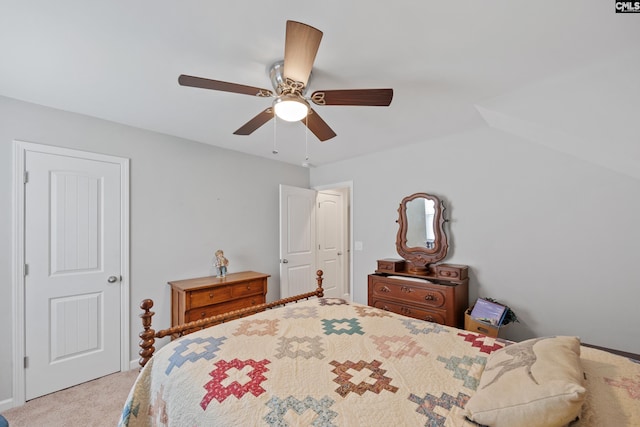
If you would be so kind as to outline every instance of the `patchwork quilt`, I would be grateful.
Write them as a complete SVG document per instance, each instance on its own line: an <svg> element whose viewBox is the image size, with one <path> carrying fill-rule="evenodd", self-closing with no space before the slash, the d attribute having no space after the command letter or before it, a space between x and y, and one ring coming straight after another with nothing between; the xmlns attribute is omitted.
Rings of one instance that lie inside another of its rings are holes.
<svg viewBox="0 0 640 427"><path fill-rule="evenodd" d="M124 426L463 426L474 426L464 419L463 407L476 390L488 356L508 343L478 334L407 317L338 299L323 298L300 302L205 329L171 342L159 350L141 372L127 399L119 425ZM582 417L574 426L640 425L640 363L583 346L582 363L586 374L588 391Z"/></svg>

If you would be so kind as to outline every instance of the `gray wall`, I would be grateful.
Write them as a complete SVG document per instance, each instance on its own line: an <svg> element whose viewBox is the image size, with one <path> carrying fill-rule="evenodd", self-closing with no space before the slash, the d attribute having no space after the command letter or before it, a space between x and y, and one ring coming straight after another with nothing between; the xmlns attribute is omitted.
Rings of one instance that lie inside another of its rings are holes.
<svg viewBox="0 0 640 427"><path fill-rule="evenodd" d="M140 329L138 303L146 297L156 301L154 327L161 328L170 326L170 292L166 281L210 275L213 271L211 263L215 249L222 248L230 262L229 271L254 270L270 274L268 301L279 297L279 225L278 184L309 187L309 174L307 169L100 120L0 97L0 230L0 322L5 332L5 338L0 346L0 403L12 398L12 267L11 263L12 221L12 140L21 140L131 158L131 184L131 359L137 359L137 335Z"/></svg>
<svg viewBox="0 0 640 427"><path fill-rule="evenodd" d="M402 198L417 191L439 195L447 205L446 217L451 219L446 228L452 247L445 261L469 265L471 270L470 299L493 297L511 306L522 322L509 327L506 336L513 339L523 339L539 335L579 335L583 342L640 353L640 316L638 306L640 299L640 225L640 181L630 177L495 130L487 128L336 163L311 170L311 185L316 186L332 182L353 181L353 240L363 242L363 250L354 252L354 300L363 303L367 300L367 275L375 270L377 258L398 257L395 248L397 209Z"/></svg>
<svg viewBox="0 0 640 427"><path fill-rule="evenodd" d="M156 300L156 327L166 327L170 321L168 280L209 275L214 249L223 248L231 263L230 271L253 269L271 274L269 300L278 297L278 183L304 187L353 181L353 238L363 243L363 250L354 252L354 300L366 303L366 276L375 269L377 258L396 257L395 246L397 207L402 197L415 192L428 192L440 196L446 204L451 248L447 261L471 266L471 301L480 296L491 296L511 305L523 322L508 328L508 338L523 339L537 335L576 334L589 343L640 353L638 302L640 298L640 271L636 266L639 255L640 181L489 128L311 169L311 183L306 169L103 121L0 97L0 324L5 325L6 339L0 347L0 402L11 399L12 353L10 338L13 327L11 313L11 237L12 141L16 139L131 158L131 242L132 360L137 349L137 303L148 296Z"/></svg>

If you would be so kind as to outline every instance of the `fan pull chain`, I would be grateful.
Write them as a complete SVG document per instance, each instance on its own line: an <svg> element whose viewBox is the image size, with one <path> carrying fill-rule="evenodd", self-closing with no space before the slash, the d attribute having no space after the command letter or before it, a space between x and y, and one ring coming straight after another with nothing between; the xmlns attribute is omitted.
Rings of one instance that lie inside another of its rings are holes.
<svg viewBox="0 0 640 427"><path fill-rule="evenodd" d="M308 124L308 113L306 117L305 115L305 163L307 167L308 165L309 156L308 149L308 129L309 131Z"/></svg>
<svg viewBox="0 0 640 427"><path fill-rule="evenodd" d="M273 155L277 155L279 152L277 148L277 118L274 113L274 128L273 126L274 132L274 143L272 153Z"/></svg>

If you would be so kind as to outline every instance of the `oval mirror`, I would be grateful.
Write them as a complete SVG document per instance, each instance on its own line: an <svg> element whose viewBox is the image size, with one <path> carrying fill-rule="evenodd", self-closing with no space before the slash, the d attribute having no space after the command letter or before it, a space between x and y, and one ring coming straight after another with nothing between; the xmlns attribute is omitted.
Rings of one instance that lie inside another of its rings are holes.
<svg viewBox="0 0 640 427"><path fill-rule="evenodd" d="M399 255L409 262L409 271L416 272L428 272L428 266L445 258L447 254L448 246L447 236L444 231L444 206L438 197L424 193L416 193L403 199L398 210L399 214L398 224L399 228L396 241L396 245Z"/></svg>

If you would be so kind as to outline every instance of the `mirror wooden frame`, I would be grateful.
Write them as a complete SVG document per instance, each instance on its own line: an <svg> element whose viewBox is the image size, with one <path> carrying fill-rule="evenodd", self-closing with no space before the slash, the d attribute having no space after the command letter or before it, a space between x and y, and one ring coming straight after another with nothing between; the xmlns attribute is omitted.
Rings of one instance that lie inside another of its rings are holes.
<svg viewBox="0 0 640 427"><path fill-rule="evenodd" d="M424 273L429 271L429 265L439 262L446 257L448 250L448 240L444 228L444 224L447 220L444 217L444 213L445 207L438 197L425 193L415 193L406 197L402 200L398 209L399 217L397 221L399 228L396 240L396 246L398 254L408 262L408 271L418 273ZM428 199L433 201L435 212L433 222L434 236L435 236L433 248L421 247L407 247L407 231L409 226L407 216L407 203L420 198Z"/></svg>

